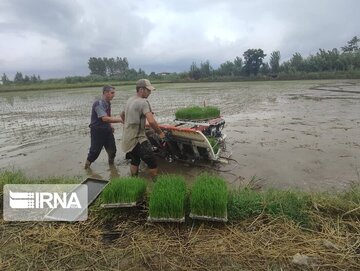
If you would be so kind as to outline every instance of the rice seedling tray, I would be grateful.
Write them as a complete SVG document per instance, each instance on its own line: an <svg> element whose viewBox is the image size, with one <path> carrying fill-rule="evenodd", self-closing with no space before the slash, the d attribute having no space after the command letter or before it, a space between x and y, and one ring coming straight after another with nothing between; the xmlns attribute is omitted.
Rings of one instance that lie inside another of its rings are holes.
<svg viewBox="0 0 360 271"><path fill-rule="evenodd" d="M228 222L227 212L226 212L224 217L216 217L200 215L190 213L189 216L190 218L200 220L208 221L223 222Z"/></svg>
<svg viewBox="0 0 360 271"><path fill-rule="evenodd" d="M158 218L150 217L150 215L147 219L148 222L166 222L181 223L185 222L185 217L179 218Z"/></svg>
<svg viewBox="0 0 360 271"><path fill-rule="evenodd" d="M82 185L87 185L87 189L88 193L87 198L87 205L88 207L93 203L109 182L108 180L104 180L91 178L87 178L79 184ZM60 208L55 208L50 211L45 217L46 219L64 221L73 221L80 218L83 214L83 211L79 212L74 208L75 209L66 209L62 208L58 207ZM80 186L76 186L71 192L77 192L80 188Z"/></svg>
<svg viewBox="0 0 360 271"><path fill-rule="evenodd" d="M107 187L102 194L102 202L100 206L102 208L128 208L135 207L142 203L144 198L144 195L146 191L146 184L144 180L140 178L134 177L125 177L113 179Z"/></svg>
<svg viewBox="0 0 360 271"><path fill-rule="evenodd" d="M128 208L135 207L139 205L140 205L141 202L128 202L126 203L112 203L100 204L101 208Z"/></svg>
<svg viewBox="0 0 360 271"><path fill-rule="evenodd" d="M82 182L80 183L82 184L86 184L88 187L88 206L90 206L96 199L107 185L108 185L109 181L108 180L96 179L92 178L88 178Z"/></svg>

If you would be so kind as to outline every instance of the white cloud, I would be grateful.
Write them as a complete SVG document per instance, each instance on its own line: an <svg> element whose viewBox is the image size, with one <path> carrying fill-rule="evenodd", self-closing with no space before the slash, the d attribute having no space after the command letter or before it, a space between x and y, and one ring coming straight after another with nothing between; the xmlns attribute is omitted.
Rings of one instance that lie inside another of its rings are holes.
<svg viewBox="0 0 360 271"><path fill-rule="evenodd" d="M89 57L127 57L132 67L143 68L147 71L183 71L188 69L192 61L198 62L208 60L214 66L243 54L248 48L261 48L268 55L275 50L280 50L283 60L288 59L294 52L299 52L305 56L316 52L319 48L330 49L342 46L355 35L359 35L360 18L357 14L360 7L360 2L353 0L342 1L338 0L328 1L324 0L312 1L278 0L268 1L262 0L244 1L226 0L170 1L152 0L126 1L107 0L109 1L61 0L51 1L3 0L0 4L0 73L5 72L10 74L19 71L38 74L40 71L42 77L88 74L87 63Z"/></svg>

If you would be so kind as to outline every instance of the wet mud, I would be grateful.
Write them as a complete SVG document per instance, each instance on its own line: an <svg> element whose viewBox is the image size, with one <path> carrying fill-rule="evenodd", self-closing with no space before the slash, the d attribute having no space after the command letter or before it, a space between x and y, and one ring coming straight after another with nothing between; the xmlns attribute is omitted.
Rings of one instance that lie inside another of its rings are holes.
<svg viewBox="0 0 360 271"><path fill-rule="evenodd" d="M185 164L177 161L170 163L159 158L159 168L162 173L182 173L190 183L200 172L214 172L224 177L230 185L235 187L248 183L259 187L296 188L312 191L339 190L347 189L351 184L360 182L360 80L330 80L324 81L248 82L222 83L160 84L149 99L157 119L161 123L172 122L175 110L183 106L208 104L219 107L227 123L223 131L227 136L227 151L224 156L231 155L228 164L211 163ZM99 158L92 165L90 170L83 169L90 142L89 128L88 127L92 102L101 94L101 88L86 88L70 90L60 90L7 93L0 93L0 169L22 169L26 175L34 177L67 176L89 177L107 179L117 176L125 176L129 174L129 165L125 160L120 145L122 129L121 124L115 124L115 134L118 150L115 166L110 167L107 163L106 151L102 152ZM113 115L121 112L126 101L135 91L132 86L117 87L117 92L112 104ZM146 166L142 165L141 175L147 178Z"/></svg>

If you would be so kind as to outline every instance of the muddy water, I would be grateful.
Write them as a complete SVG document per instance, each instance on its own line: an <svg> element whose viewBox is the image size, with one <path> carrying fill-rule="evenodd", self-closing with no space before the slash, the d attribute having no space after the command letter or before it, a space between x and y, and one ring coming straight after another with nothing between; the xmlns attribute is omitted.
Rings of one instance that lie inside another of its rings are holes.
<svg viewBox="0 0 360 271"><path fill-rule="evenodd" d="M212 171L221 174L231 185L237 186L251 181L262 187L299 188L306 190L343 190L353 183L360 183L360 80L324 81L252 82L226 83L160 84L149 99L160 123L171 122L177 108L190 105L200 105L204 103L220 107L222 114L226 121L227 149L231 157L228 164L204 164L197 166L159 160L161 173L183 173L188 181L201 172ZM122 124L116 124L115 137L118 143L118 153L115 167L109 168L104 150L89 172L82 168L90 143L88 127L92 102L101 95L101 88L82 88L84 89L17 92L11 93L0 93L0 168L22 169L28 176L38 177L59 176L78 176L82 178L89 176L108 179L114 176L128 176L128 166L120 149ZM127 99L135 92L132 86L117 87L117 93L112 103L113 114L120 113ZM141 174L146 177L146 167Z"/></svg>

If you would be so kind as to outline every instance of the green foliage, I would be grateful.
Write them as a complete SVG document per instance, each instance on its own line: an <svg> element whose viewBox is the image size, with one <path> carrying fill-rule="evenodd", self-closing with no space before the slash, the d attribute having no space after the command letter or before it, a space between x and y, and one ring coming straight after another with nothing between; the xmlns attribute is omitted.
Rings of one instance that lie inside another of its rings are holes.
<svg viewBox="0 0 360 271"><path fill-rule="evenodd" d="M9 171L8 170L0 172L0 193L4 192L3 191L3 186L6 184L21 184L28 183L25 176L22 172L18 171Z"/></svg>
<svg viewBox="0 0 360 271"><path fill-rule="evenodd" d="M255 191L248 188L244 188L234 191L229 194L228 211L229 215L229 219L234 220L239 220L248 218L254 216L261 215L263 208L263 198L260 193Z"/></svg>
<svg viewBox="0 0 360 271"><path fill-rule="evenodd" d="M358 50L359 50L359 48L358 44L360 41L360 39L356 36L355 36L349 41L348 41L346 46L340 48L344 51L342 52L354 52Z"/></svg>
<svg viewBox="0 0 360 271"><path fill-rule="evenodd" d="M257 192L247 188L243 188L236 191L234 191L230 194L228 207L229 213L229 219L233 220L244 219L262 214L262 213L274 216L285 216L302 225L309 225L309 212L311 204L311 199L310 195L299 191L268 190L263 192Z"/></svg>
<svg viewBox="0 0 360 271"><path fill-rule="evenodd" d="M9 78L8 77L4 72L2 76L1 75L1 80L4 85L11 83L10 82Z"/></svg>
<svg viewBox="0 0 360 271"><path fill-rule="evenodd" d="M235 66L233 62L229 61L224 62L226 63L222 63L216 72L219 76L233 76L234 74L234 70Z"/></svg>
<svg viewBox="0 0 360 271"><path fill-rule="evenodd" d="M79 180L72 178L68 178L56 177L40 179L31 179L26 177L21 171L9 170L3 170L5 171L0 171L0 201L2 196L3 190L3 186L6 184L35 184L33 183L40 184L70 184L79 183Z"/></svg>
<svg viewBox="0 0 360 271"><path fill-rule="evenodd" d="M192 188L191 195L190 203L191 213L196 215L203 216L217 217L222 218L226 216L227 210L227 187L224 180L217 176L210 175L206 174L202 174L196 178L195 182Z"/></svg>
<svg viewBox="0 0 360 271"><path fill-rule="evenodd" d="M196 62L193 62L190 67L189 76L191 79L198 80L201 76L201 72L199 68L197 67Z"/></svg>
<svg viewBox="0 0 360 271"><path fill-rule="evenodd" d="M102 201L105 203L128 203L137 202L142 199L146 191L146 183L143 179L136 177L123 177L125 178L120 178L112 180L105 188L101 195Z"/></svg>
<svg viewBox="0 0 360 271"><path fill-rule="evenodd" d="M264 211L269 214L276 216L280 216L284 215L299 223L304 225L308 224L309 220L307 213L311 204L311 198L303 192L295 191L267 190L264 194Z"/></svg>
<svg viewBox="0 0 360 271"><path fill-rule="evenodd" d="M274 51L271 53L270 60L270 65L271 71L273 74L277 74L279 72L280 62L280 51Z"/></svg>
<svg viewBox="0 0 360 271"><path fill-rule="evenodd" d="M350 189L342 193L331 193L325 192L316 194L312 200L314 205L320 211L332 216L342 216L345 214L354 215L360 217L360 212L359 208L360 204L360 185L352 187Z"/></svg>
<svg viewBox="0 0 360 271"><path fill-rule="evenodd" d="M208 106L204 107L192 106L194 107L189 107L180 109L176 111L175 115L176 119L186 119L190 120L203 119L208 119L218 117L220 116L220 112L219 108L212 106Z"/></svg>
<svg viewBox="0 0 360 271"><path fill-rule="evenodd" d="M23 83L24 79L23 76L21 72L17 72L15 75L14 79L14 83Z"/></svg>
<svg viewBox="0 0 360 271"><path fill-rule="evenodd" d="M255 77L258 73L262 64L263 64L263 59L265 58L266 54L265 55L262 49L248 49L248 50L244 52L243 56L244 56L245 63L244 68L246 74L249 75L255 75Z"/></svg>
<svg viewBox="0 0 360 271"><path fill-rule="evenodd" d="M211 77L213 73L213 69L210 64L209 60L208 60L203 63L201 61L200 68L200 75L202 78L206 78Z"/></svg>
<svg viewBox="0 0 360 271"><path fill-rule="evenodd" d="M162 175L157 177L157 181L154 186L153 190L150 196L149 207L149 213L151 218L180 218L184 217L185 213L185 209L186 188L183 176L173 175Z"/></svg>

